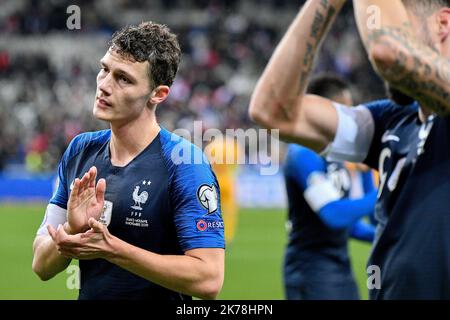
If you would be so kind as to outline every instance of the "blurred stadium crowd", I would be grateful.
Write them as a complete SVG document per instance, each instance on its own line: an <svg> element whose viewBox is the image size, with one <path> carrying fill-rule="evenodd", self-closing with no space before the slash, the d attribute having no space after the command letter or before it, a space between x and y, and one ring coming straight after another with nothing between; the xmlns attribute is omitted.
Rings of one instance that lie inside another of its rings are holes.
<svg viewBox="0 0 450 320"><path fill-rule="evenodd" d="M184 55L181 67L168 100L158 108L159 121L168 129L192 127L194 120L202 120L206 126L222 129L254 127L247 115L249 99L257 79L284 31L304 1L282 0L123 0L77 1L55 0L2 0L0 7L0 170L24 163L30 172L49 172L55 169L63 151L74 136L83 131L105 128L105 124L93 119L92 114L99 60L107 49L106 43L112 33L124 25L150 20L166 24L178 34ZM353 12L349 2L324 44L320 58L316 63L316 72L335 71L354 84L356 102L380 98L384 95L381 83L371 69L361 45L353 19ZM68 17L67 6L77 4L81 9L81 30L68 30L66 23Z"/></svg>

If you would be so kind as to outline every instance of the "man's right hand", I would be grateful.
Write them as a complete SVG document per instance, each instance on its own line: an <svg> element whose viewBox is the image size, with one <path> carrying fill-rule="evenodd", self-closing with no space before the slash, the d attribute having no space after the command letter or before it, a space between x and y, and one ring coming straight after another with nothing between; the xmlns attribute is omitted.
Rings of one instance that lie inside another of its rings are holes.
<svg viewBox="0 0 450 320"><path fill-rule="evenodd" d="M89 228L88 222L91 217L97 220L99 219L103 211L104 205L104 199L106 187L106 183L105 179L99 179L96 186L97 169L94 165L89 171L85 173L81 180L77 178L75 179L72 191L71 191L67 206L67 222L64 226L66 232L70 234L74 234L87 231Z"/></svg>

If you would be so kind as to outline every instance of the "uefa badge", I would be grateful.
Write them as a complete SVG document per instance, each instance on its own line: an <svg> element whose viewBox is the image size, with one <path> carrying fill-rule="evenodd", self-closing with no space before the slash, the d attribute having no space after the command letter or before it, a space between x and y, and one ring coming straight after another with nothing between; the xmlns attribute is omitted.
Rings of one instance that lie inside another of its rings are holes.
<svg viewBox="0 0 450 320"><path fill-rule="evenodd" d="M216 188L213 184L210 186L206 184L202 184L198 189L197 194L199 201L204 208L208 211L207 214L211 214L215 212L218 208L218 194Z"/></svg>

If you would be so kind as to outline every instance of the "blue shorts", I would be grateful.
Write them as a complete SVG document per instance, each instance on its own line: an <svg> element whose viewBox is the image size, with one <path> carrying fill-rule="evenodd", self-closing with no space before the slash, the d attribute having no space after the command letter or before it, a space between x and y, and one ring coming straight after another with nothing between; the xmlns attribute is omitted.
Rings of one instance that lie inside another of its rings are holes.
<svg viewBox="0 0 450 320"><path fill-rule="evenodd" d="M348 280L332 281L326 281L326 279L306 279L297 285L289 284L285 284L285 295L287 300L360 300L357 285L352 279Z"/></svg>

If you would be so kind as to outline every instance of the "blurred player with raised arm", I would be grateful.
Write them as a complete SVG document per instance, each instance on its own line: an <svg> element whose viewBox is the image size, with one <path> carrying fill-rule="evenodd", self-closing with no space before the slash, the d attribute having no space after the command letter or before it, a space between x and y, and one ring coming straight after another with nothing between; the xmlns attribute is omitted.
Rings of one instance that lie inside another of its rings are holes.
<svg viewBox="0 0 450 320"><path fill-rule="evenodd" d="M47 208L44 220L34 242L33 269L42 280L48 280L66 268L72 259L80 259L81 281L79 299L136 299L185 300L195 296L206 299L215 298L222 287L224 272L224 239L218 183L202 151L188 142L160 127L155 118L156 107L167 98L178 69L181 53L177 38L166 26L146 21L138 26L128 26L115 33L101 62L93 111L95 117L110 123L110 130L82 134L74 138L65 152L59 166L59 185Z"/></svg>
<svg viewBox="0 0 450 320"><path fill-rule="evenodd" d="M289 141L304 145L327 156L328 160L363 162L380 171L380 186L375 215L378 222L374 244L369 263L378 274L373 277L370 293L371 299L450 299L450 214L448 197L450 190L450 68L450 2L441 0L357 0L353 2L359 30L372 64L383 79L391 86L414 98L415 102L407 106L400 106L389 100L378 101L351 108L318 96L305 94L313 61L322 40L346 0L311 0L306 2L282 39L260 79L252 97L249 113L254 120L268 128L280 129L280 135ZM375 5L380 13L375 24L368 23L368 8Z"/></svg>
<svg viewBox="0 0 450 320"><path fill-rule="evenodd" d="M376 198L376 191L373 185L371 172L360 173L353 180L361 179L360 185L364 187L365 195L350 200L351 189L355 187L349 172L343 163L327 161L310 149L294 144L289 144L284 173L289 204L289 240L285 255L284 270L284 282L286 298L290 300L359 300L358 289L353 275L347 247L348 237L371 242L374 236L374 226L360 218L373 214ZM323 96L337 102L352 105L353 103L350 87L342 78L333 74L325 74L312 79L308 88L309 93Z"/></svg>

